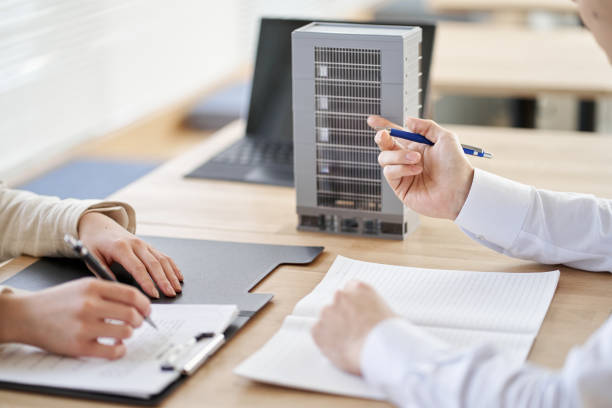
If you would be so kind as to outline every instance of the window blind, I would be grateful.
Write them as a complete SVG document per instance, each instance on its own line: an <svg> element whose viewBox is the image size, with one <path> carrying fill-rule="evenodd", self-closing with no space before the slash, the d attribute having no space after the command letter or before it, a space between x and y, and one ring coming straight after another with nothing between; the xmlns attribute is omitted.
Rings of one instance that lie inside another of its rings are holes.
<svg viewBox="0 0 612 408"><path fill-rule="evenodd" d="M350 16L358 10L375 4L379 0L284 0L184 0L177 2L152 0L0 0L0 178L22 170L34 161L59 152L82 140L109 132L214 83L253 58L259 18L263 16L338 18Z"/></svg>

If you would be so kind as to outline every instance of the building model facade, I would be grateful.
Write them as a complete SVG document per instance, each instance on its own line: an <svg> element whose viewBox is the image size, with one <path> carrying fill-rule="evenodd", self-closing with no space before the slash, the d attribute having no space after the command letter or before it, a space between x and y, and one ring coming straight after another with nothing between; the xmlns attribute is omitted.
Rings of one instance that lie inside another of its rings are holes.
<svg viewBox="0 0 612 408"><path fill-rule="evenodd" d="M334 233L402 239L418 225L418 217L398 199L384 178L377 160L379 150L374 141L376 131L367 126L367 117L374 114L383 116L395 123L402 124L408 116L419 116L421 107L420 72L420 55L421 29L417 27L385 26L327 23L314 22L293 32L292 38L293 111L294 165L298 220L298 229Z"/></svg>

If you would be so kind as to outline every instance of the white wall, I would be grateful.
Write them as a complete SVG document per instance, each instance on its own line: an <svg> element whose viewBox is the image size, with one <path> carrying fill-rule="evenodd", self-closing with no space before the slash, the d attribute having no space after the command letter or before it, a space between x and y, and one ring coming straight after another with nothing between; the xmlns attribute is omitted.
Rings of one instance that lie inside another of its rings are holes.
<svg viewBox="0 0 612 408"><path fill-rule="evenodd" d="M210 85L253 57L259 16L266 15L294 17L303 16L335 18L352 15L356 10L379 2L379 0L181 0L173 2L158 0L0 0L0 179L23 169L33 162L61 151L79 141L106 133Z"/></svg>

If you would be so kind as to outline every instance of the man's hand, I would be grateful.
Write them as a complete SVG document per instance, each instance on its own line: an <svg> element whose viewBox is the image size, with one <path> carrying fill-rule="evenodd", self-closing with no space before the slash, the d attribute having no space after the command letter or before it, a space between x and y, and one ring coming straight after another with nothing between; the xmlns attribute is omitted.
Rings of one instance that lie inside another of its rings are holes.
<svg viewBox="0 0 612 408"><path fill-rule="evenodd" d="M378 158L385 177L399 199L414 211L427 216L454 220L458 215L468 195L472 183L474 170L464 153L456 135L429 120L410 118L405 125L405 129L423 135L435 144L430 146L391 137L387 131L381 130L376 135L375 140L381 151ZM402 128L379 116L370 116L367 123L374 128Z"/></svg>
<svg viewBox="0 0 612 408"><path fill-rule="evenodd" d="M396 316L384 301L371 286L359 281L349 281L343 290L339 290L335 294L333 304L323 307L319 320L312 329L312 334L315 342L322 352L326 356L337 366L346 371L357 375L361 375L360 362L361 351L366 338L370 331L379 323L385 320Z"/></svg>
<svg viewBox="0 0 612 408"><path fill-rule="evenodd" d="M148 295L155 298L159 298L159 293L154 284L153 280L166 296L175 297L177 292L181 292L181 283L183 279L183 275L172 259L152 247L123 228L113 220L103 214L92 212L84 215L80 220L78 229L80 239L94 255L108 266L114 261L120 264L129 272Z"/></svg>
<svg viewBox="0 0 612 408"><path fill-rule="evenodd" d="M137 289L127 285L90 278L82 278L38 292L25 295L0 295L0 307L3 312L0 324L0 342L18 342L36 346L51 352L71 356L89 356L110 359L118 359L126 353L126 347L121 341L131 337L134 328L141 326L144 316L149 316L151 309L149 299ZM113 345L99 343L97 339L102 337L116 340ZM122 323L109 323L108 318Z"/></svg>

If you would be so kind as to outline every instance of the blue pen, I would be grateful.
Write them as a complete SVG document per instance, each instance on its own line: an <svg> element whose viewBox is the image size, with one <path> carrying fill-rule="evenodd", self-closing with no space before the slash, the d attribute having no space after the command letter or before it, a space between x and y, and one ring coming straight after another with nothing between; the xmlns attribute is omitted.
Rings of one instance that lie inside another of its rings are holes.
<svg viewBox="0 0 612 408"><path fill-rule="evenodd" d="M387 130L391 136L400 138L423 144L430 145L430 146L435 144L420 134L393 128L380 128L379 130ZM494 156L490 153L486 152L481 148L476 147L468 145L462 144L462 147L465 154L480 157L487 158L491 158Z"/></svg>

